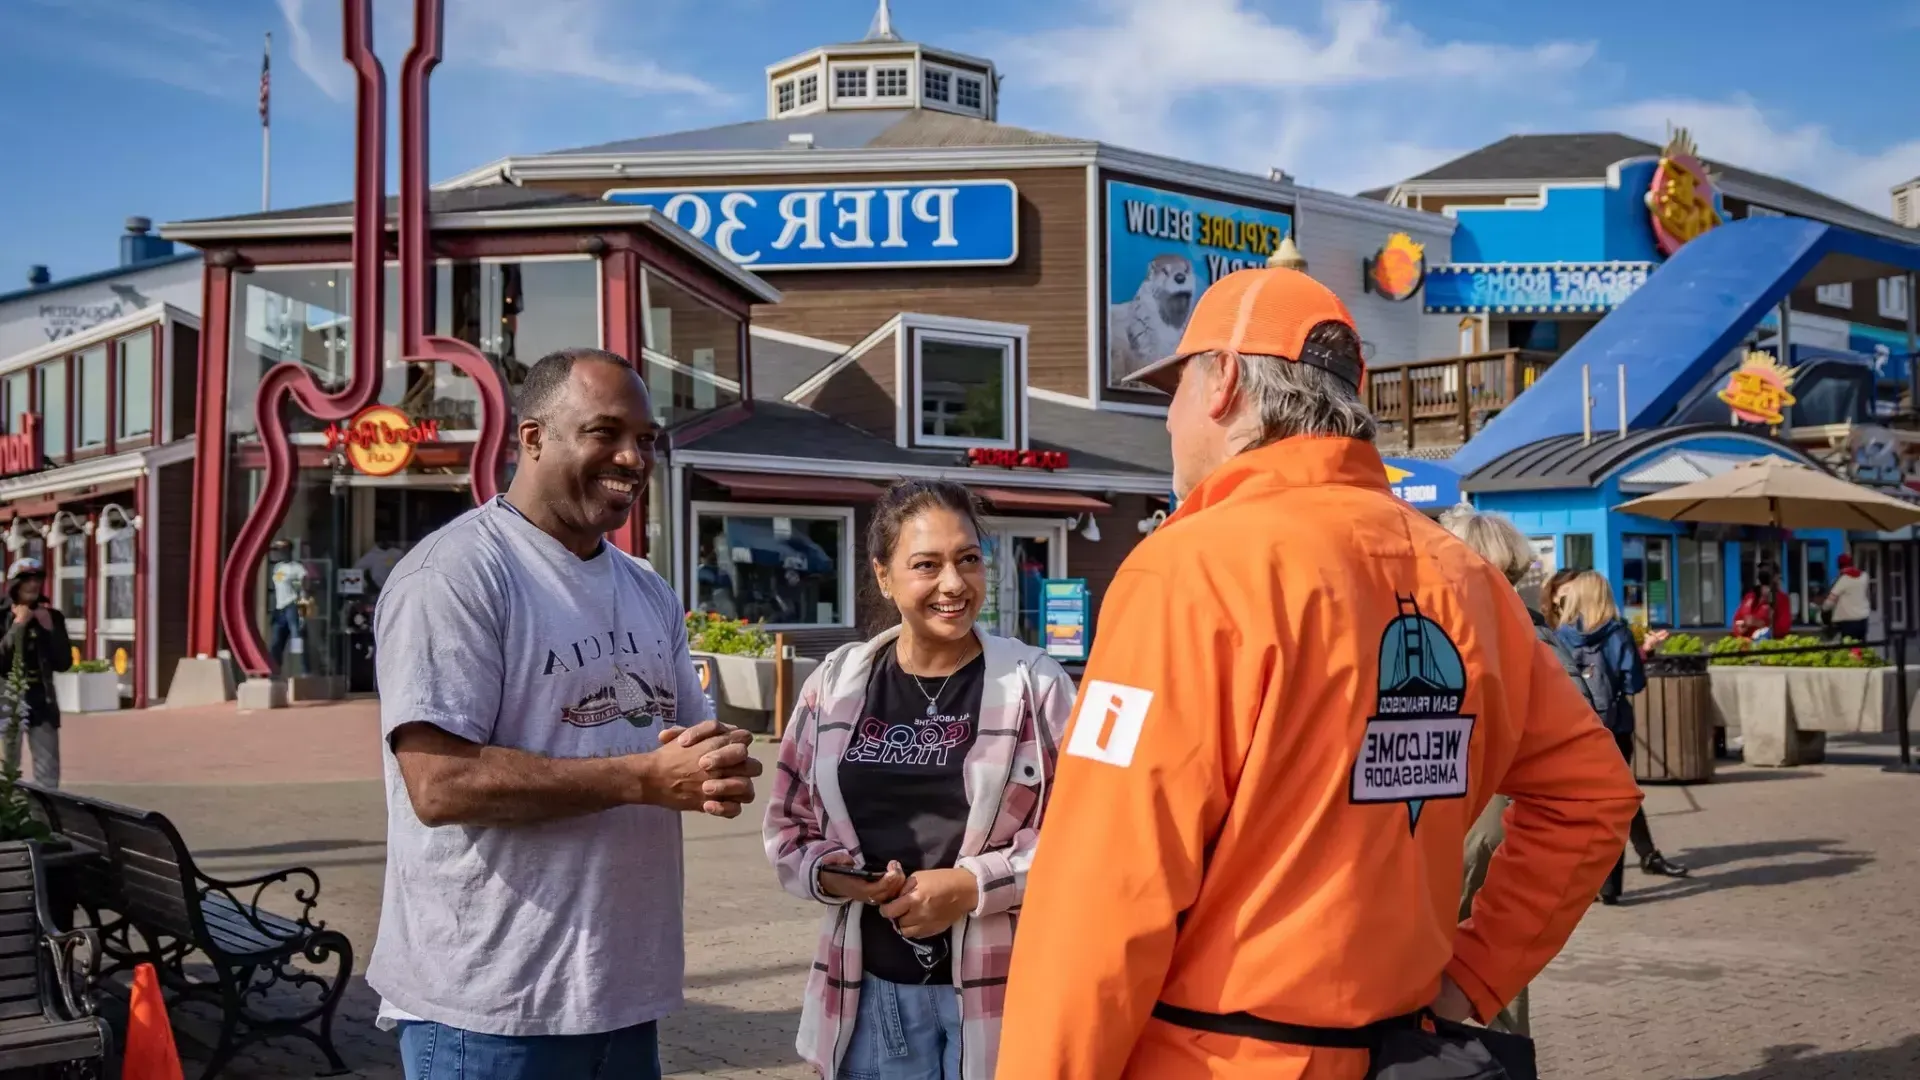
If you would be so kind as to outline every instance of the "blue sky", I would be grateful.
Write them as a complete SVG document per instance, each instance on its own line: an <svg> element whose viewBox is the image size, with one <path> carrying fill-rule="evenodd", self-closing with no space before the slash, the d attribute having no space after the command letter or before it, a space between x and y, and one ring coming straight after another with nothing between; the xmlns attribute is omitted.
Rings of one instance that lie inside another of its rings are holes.
<svg viewBox="0 0 1920 1080"><path fill-rule="evenodd" d="M1279 165L1310 185L1348 192L1398 179L1516 131L1616 130L1657 139L1670 119L1691 126L1705 155L1793 178L1884 214L1890 185L1920 173L1920 125L1905 72L1920 45L1920 0L1858 0L1820 5L1818 20L1788 0L1626 0L1554 4L1468 0L1290 2L1286 0L894 0L895 25L907 37L995 58L1004 74L1002 121L1256 171ZM58 278L110 266L122 217L139 214L163 221L258 209L260 136L256 101L262 34L274 33L274 206L345 199L350 188L352 89L340 51L339 0L0 0L0 154L0 293L23 284L28 263L49 263ZM432 171L438 179L499 157L760 117L764 64L821 43L861 37L875 0L447 0L448 57L433 79ZM376 0L377 42L392 83L410 34L407 0Z"/></svg>

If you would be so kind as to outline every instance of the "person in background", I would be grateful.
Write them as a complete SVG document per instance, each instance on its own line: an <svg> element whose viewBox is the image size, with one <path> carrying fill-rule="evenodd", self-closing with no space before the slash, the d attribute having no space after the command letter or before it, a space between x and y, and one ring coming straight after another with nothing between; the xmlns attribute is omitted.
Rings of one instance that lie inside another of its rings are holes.
<svg viewBox="0 0 1920 1080"><path fill-rule="evenodd" d="M27 683L22 697L23 719L35 782L48 787L60 787L60 713L52 682L53 673L69 671L73 665L73 651L63 614L46 600L44 568L36 558L21 558L6 571L10 618L0 639L0 680L9 678L17 662ZM17 763L19 747L10 745L4 750Z"/></svg>
<svg viewBox="0 0 1920 1080"><path fill-rule="evenodd" d="M1549 576L1541 587L1539 601L1539 612L1543 615L1547 625L1551 628L1557 629L1559 620L1557 597L1561 590L1582 571L1571 569L1561 569Z"/></svg>
<svg viewBox="0 0 1920 1080"><path fill-rule="evenodd" d="M1608 580L1596 571L1584 571L1567 584L1557 597L1561 615L1558 636L1573 656L1589 698L1628 764L1633 762L1635 719L1631 697L1646 688L1647 680L1642 655L1627 624L1620 618ZM1635 810L1628 835L1644 873L1677 878L1688 876L1686 868L1666 859L1654 844L1643 807ZM1610 906L1618 903L1623 890L1624 852L1600 892L1601 902Z"/></svg>
<svg viewBox="0 0 1920 1080"><path fill-rule="evenodd" d="M1872 613L1869 589L1871 582L1855 565L1850 555L1843 553L1838 558L1839 578L1823 600L1822 606L1831 616L1833 629L1841 638L1859 642L1867 641L1868 623Z"/></svg>
<svg viewBox="0 0 1920 1080"><path fill-rule="evenodd" d="M877 504L867 538L875 583L898 616L898 626L836 651L808 678L782 740L775 785L764 823L765 849L785 890L828 906L803 1003L797 1049L824 1076L867 1080L989 1080L995 1073L1003 984L1059 742L1076 690L1064 669L1041 649L993 634L975 621L988 588L973 497L955 482L903 481L893 486Z"/></svg>
<svg viewBox="0 0 1920 1080"><path fill-rule="evenodd" d="M288 653L304 654L304 619L308 602L308 571L305 564L294 558L292 545L287 539L276 539L270 547L271 620L269 648L275 672L285 675L285 659Z"/></svg>
<svg viewBox="0 0 1920 1080"><path fill-rule="evenodd" d="M1776 577L1771 567L1763 565L1756 571L1754 588L1745 595L1736 611L1732 631L1735 635L1756 639L1772 638L1783 639L1791 632L1792 616L1788 600L1775 586Z"/></svg>
<svg viewBox="0 0 1920 1080"><path fill-rule="evenodd" d="M388 534L379 533L373 546L356 561L355 568L364 571L374 591L383 588L393 569L404 556L405 552Z"/></svg>

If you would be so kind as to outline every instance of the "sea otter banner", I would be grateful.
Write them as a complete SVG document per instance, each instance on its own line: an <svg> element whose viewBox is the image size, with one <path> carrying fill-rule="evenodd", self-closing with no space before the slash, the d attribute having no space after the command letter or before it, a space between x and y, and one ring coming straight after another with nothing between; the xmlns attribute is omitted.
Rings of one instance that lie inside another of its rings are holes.
<svg viewBox="0 0 1920 1080"><path fill-rule="evenodd" d="M1116 387L1127 374L1172 353L1198 296L1213 281L1241 268L1262 266L1293 225L1288 211L1248 207L1110 179L1106 184L1107 384Z"/></svg>

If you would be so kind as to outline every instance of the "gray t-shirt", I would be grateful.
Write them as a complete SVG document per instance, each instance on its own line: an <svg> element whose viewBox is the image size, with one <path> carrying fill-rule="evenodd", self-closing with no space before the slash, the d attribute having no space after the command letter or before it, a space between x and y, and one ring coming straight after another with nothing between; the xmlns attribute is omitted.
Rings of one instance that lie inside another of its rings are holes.
<svg viewBox="0 0 1920 1080"><path fill-rule="evenodd" d="M417 819L389 743L383 749L389 821L383 914L366 979L384 998L383 1014L428 1020L482 1033L515 1036L591 1034L655 1020L681 1007L683 971L681 826L677 813L654 806L624 807L536 826L427 828ZM645 564L607 545L584 561L498 499L472 510L419 543L392 571L375 610L383 736L410 722L429 722L469 741L564 758L620 755L657 749L662 728L706 720L704 698L689 657L681 606L665 582Z"/></svg>

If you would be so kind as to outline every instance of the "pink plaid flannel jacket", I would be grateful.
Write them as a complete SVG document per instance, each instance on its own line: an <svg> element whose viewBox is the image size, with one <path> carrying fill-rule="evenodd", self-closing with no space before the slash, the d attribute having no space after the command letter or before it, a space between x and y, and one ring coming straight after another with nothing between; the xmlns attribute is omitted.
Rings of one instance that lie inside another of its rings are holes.
<svg viewBox="0 0 1920 1080"><path fill-rule="evenodd" d="M950 931L963 1027L962 1075L965 1080L992 1080L1013 938L1059 744L1076 694L1072 680L1057 662L1037 648L977 630L987 661L977 739L963 766L970 809L958 865L973 872L981 884L977 907ZM819 892L816 871L823 857L842 851L861 861L859 846L842 797L837 770L860 716L873 659L899 635L897 627L869 641L838 648L807 680L784 736L763 829L766 850L783 887L794 895L833 906L824 917L803 1004L797 1050L824 1078L832 1079L851 1041L863 975L859 921L850 904Z"/></svg>

